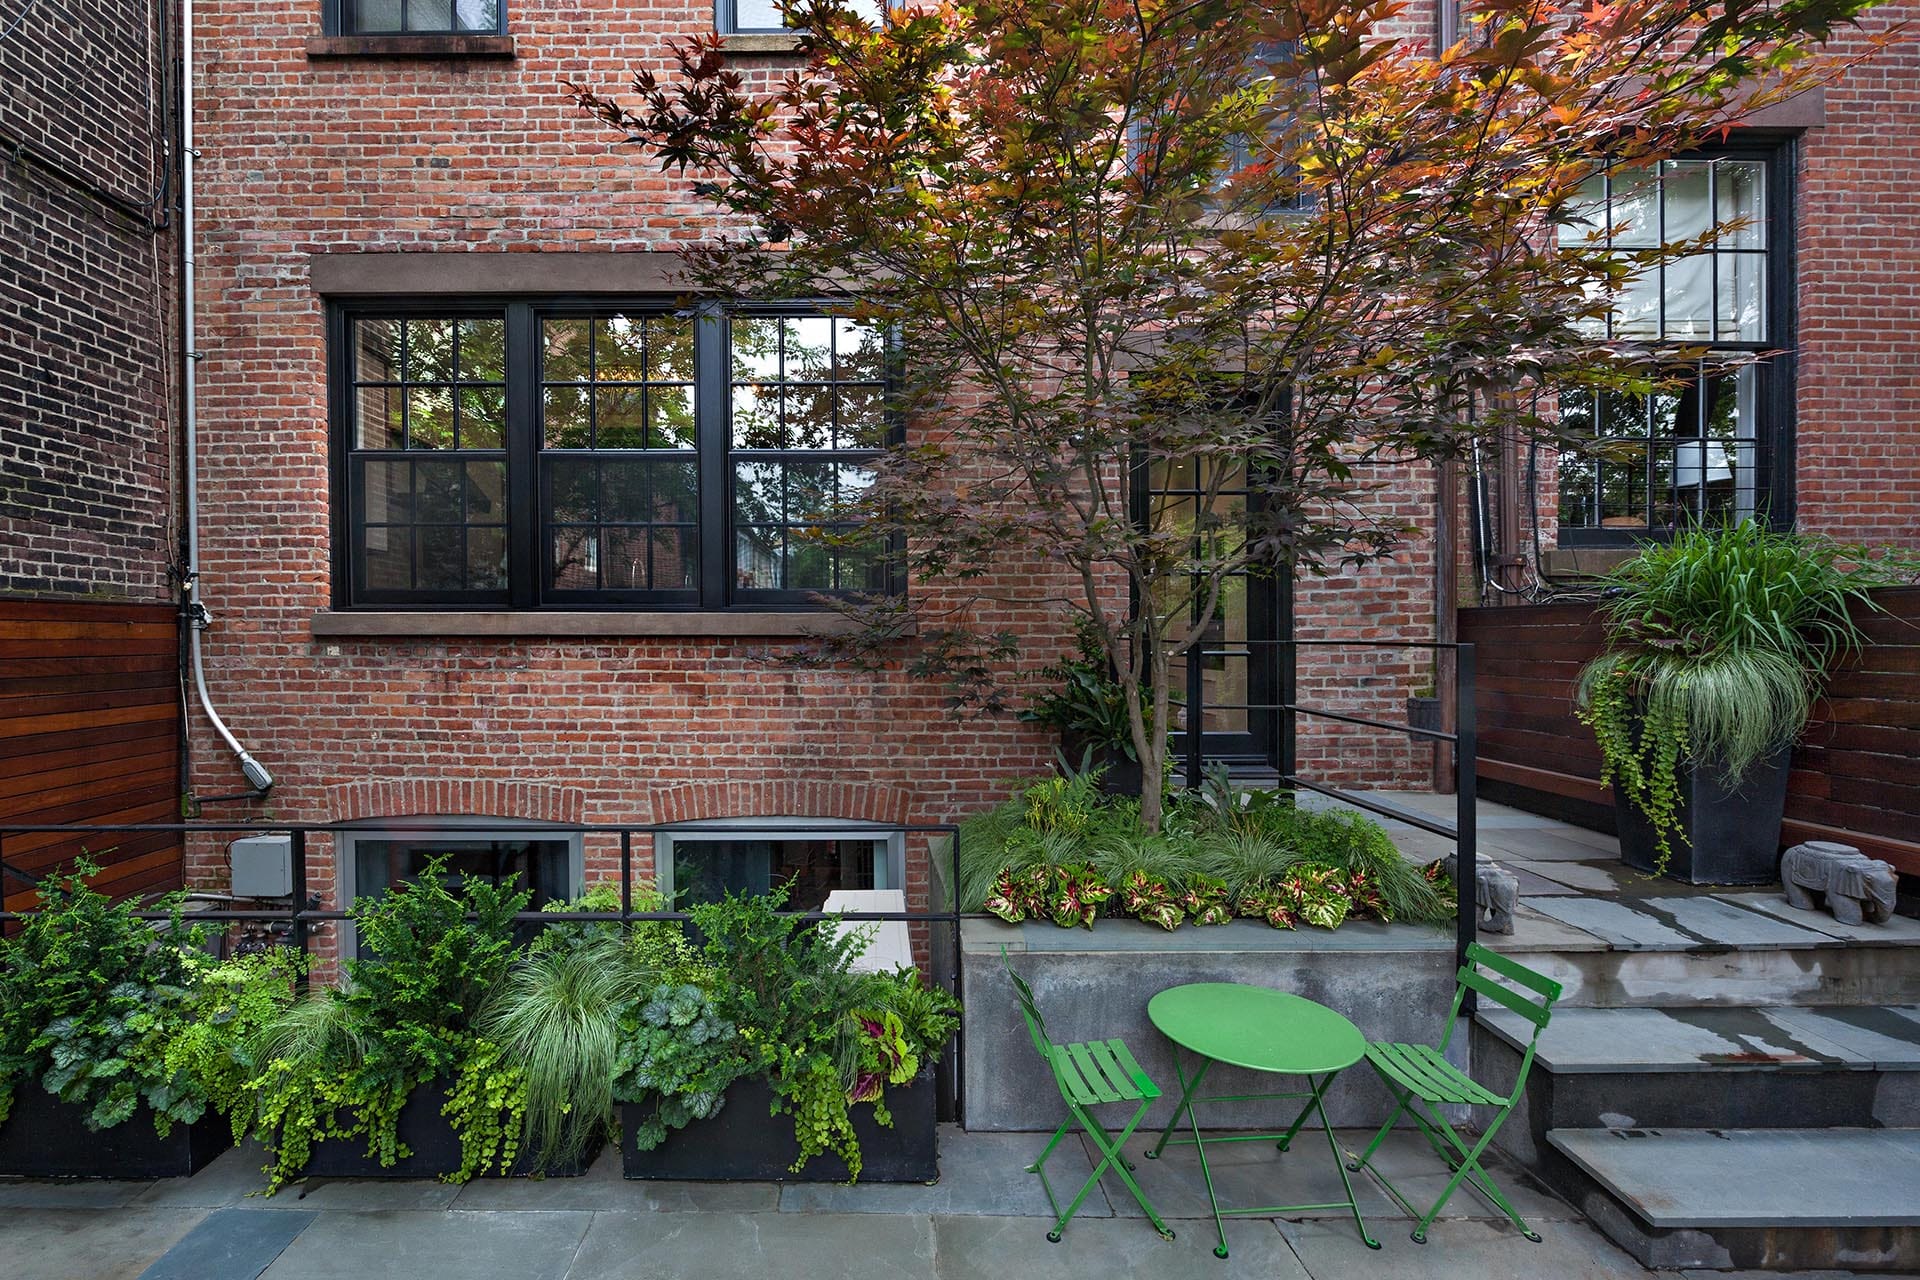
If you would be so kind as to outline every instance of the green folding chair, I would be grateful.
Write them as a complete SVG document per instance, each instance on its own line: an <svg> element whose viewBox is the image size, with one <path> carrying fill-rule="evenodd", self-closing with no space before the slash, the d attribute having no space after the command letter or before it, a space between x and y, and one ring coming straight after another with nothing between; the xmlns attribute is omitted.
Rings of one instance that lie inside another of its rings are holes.
<svg viewBox="0 0 1920 1280"><path fill-rule="evenodd" d="M1374 1041L1367 1046L1366 1057L1399 1103L1360 1158L1348 1162L1350 1171L1365 1169L1402 1113L1410 1115L1429 1144L1453 1172L1439 1198L1423 1216L1376 1168L1373 1174L1405 1212L1420 1219L1410 1236L1417 1243L1426 1243L1426 1230L1464 1181L1508 1217L1529 1241L1540 1241L1479 1163L1481 1156L1522 1096L1541 1034L1548 1025L1552 1006L1561 994L1560 984L1498 953L1472 943L1462 966L1445 1030L1438 1047ZM1444 1054L1456 1031L1465 994L1469 989L1529 1021L1534 1027L1510 1094L1503 1097L1484 1088L1446 1060ZM1436 1109L1444 1104L1495 1107L1499 1112L1470 1147Z"/></svg>
<svg viewBox="0 0 1920 1280"><path fill-rule="evenodd" d="M1056 1220L1046 1239L1059 1244L1064 1228L1109 1167L1116 1172L1159 1234L1170 1241L1175 1237L1133 1178L1134 1166L1122 1156L1122 1149L1161 1092L1119 1038L1056 1046L1051 1042L1029 986L1013 971L1003 947L1002 963L1016 990L1034 1049L1046 1060L1069 1112L1039 1158L1026 1170L1039 1176ZM1043 1167L1076 1120L1102 1154L1092 1173L1063 1212ZM1139 1104L1117 1137L1111 1136L1089 1111L1091 1106L1132 1101Z"/></svg>

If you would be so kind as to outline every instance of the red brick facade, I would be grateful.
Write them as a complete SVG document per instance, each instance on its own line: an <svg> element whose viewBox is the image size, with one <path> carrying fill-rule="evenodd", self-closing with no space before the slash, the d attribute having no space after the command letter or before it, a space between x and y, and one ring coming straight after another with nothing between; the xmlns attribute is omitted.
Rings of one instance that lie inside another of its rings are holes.
<svg viewBox="0 0 1920 1280"><path fill-rule="evenodd" d="M613 823L777 815L942 822L988 803L1004 780L1043 768L1052 743L1010 717L959 719L904 674L792 671L767 661L792 639L686 635L353 636L314 632L331 601L326 285L346 256L385 255L374 271L401 289L461 274L447 264L482 256L495 290L591 289L609 251L630 263L714 233L689 183L642 166L568 107L563 81L617 87L638 66L666 69L665 38L711 28L711 6L686 2L510 5L511 59L310 57L320 5L290 10L219 0L202 5L200 317L206 595L220 622L207 638L214 693L239 733L279 778L270 802L238 812L301 820L439 812ZM1811 525L1877 536L1916 536L1912 502L1888 495L1917 477L1912 281L1920 275L1912 49L1827 94L1827 125L1808 134L1802 189L1802 509ZM1431 543L1414 542L1396 562L1299 588L1299 636L1425 640L1434 634ZM1356 650L1303 662L1302 700L1394 720L1432 676L1425 657ZM1361 783L1424 784L1431 754L1398 736L1338 727L1302 731L1302 764L1309 773ZM1430 526L1433 477L1421 471L1382 495L1382 512ZM194 785L202 793L236 790L231 762L197 721ZM1058 634L1037 608L1003 620L1027 634ZM784 71L780 55L741 55L750 76ZM204 850L203 874L218 877L218 851ZM909 889L924 893L924 867L913 867ZM1859 447L1869 430L1886 448Z"/></svg>

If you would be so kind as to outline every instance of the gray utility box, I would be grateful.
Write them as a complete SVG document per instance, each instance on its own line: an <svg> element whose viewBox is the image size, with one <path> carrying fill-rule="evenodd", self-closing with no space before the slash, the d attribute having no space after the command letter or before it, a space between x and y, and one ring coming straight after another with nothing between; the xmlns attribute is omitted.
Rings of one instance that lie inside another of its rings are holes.
<svg viewBox="0 0 1920 1280"><path fill-rule="evenodd" d="M231 892L236 897L258 899L284 898L292 895L291 838L285 835L260 835L234 840L230 846Z"/></svg>

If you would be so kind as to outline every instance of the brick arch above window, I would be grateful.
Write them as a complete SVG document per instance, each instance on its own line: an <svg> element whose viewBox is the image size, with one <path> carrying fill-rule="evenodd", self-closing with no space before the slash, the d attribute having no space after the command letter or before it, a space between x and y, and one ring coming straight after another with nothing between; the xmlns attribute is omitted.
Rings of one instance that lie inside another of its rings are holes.
<svg viewBox="0 0 1920 1280"><path fill-rule="evenodd" d="M909 823L913 792L902 786L877 782L781 780L687 783L661 789L653 795L653 821L660 823L696 822L715 819L784 816L814 819L849 819L899 825Z"/></svg>
<svg viewBox="0 0 1920 1280"><path fill-rule="evenodd" d="M368 780L336 785L329 792L331 821L348 822L380 818L431 815L468 815L576 825L585 821L586 793L582 788L551 784L481 780L433 779Z"/></svg>

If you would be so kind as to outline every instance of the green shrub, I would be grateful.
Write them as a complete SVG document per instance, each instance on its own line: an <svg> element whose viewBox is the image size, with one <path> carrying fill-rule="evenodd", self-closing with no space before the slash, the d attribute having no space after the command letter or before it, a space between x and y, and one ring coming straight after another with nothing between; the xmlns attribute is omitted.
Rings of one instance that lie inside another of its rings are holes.
<svg viewBox="0 0 1920 1280"><path fill-rule="evenodd" d="M444 860L436 858L417 879L354 908L353 916L374 957L346 961L348 984L296 1005L262 1033L251 1056L261 1071L247 1086L255 1095L255 1132L272 1151L269 1193L297 1175L320 1138L365 1138L369 1156L386 1167L411 1154L398 1139L398 1116L412 1092L429 1081L446 1080L456 1092L447 1109L466 1153L491 1153L464 1159L456 1181L511 1155L504 1133L517 1135L525 1110L526 1072L476 1035L478 1015L515 960L514 915L524 909L530 894L463 875L457 896L445 885Z"/></svg>
<svg viewBox="0 0 1920 1280"><path fill-rule="evenodd" d="M81 858L70 873L41 885L41 912L10 938L0 938L0 1123L4 1123L19 1085L32 1080L65 1101L84 1108L87 1126L101 1130L125 1122L144 1102L163 1134L174 1123L192 1123L204 1113L209 1098L204 1083L183 1064L169 1064L164 1047L191 1016L190 985L206 930L183 922L177 895L158 904L173 917L158 928L137 917L137 903L113 901L88 884L100 868Z"/></svg>

